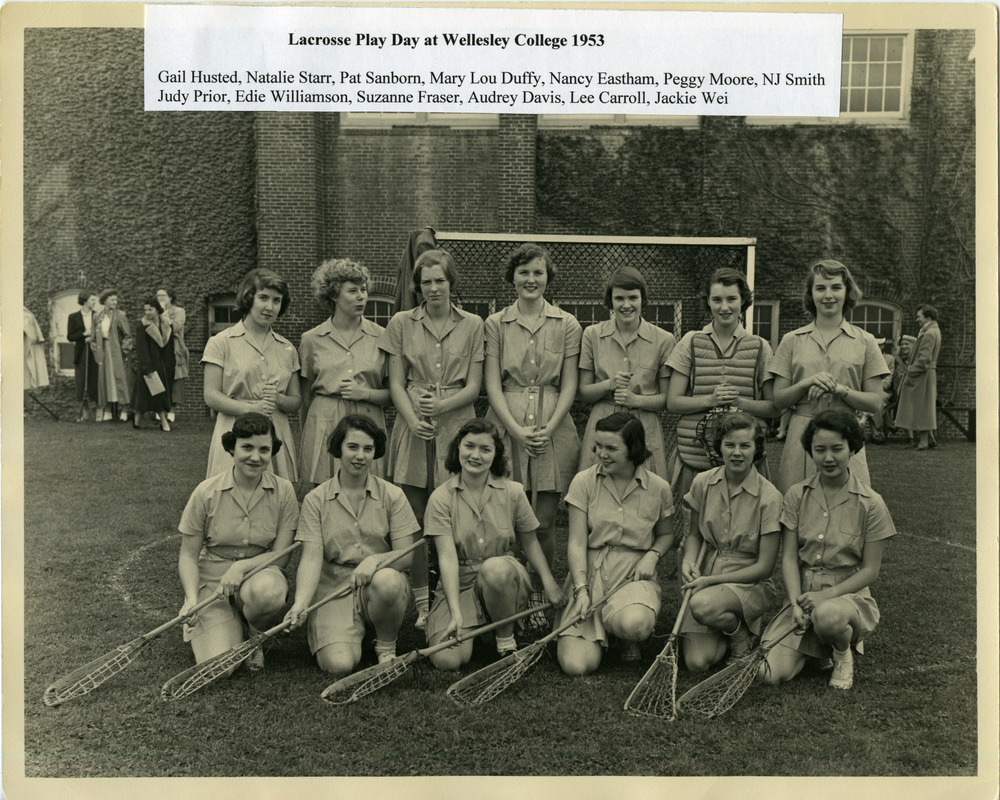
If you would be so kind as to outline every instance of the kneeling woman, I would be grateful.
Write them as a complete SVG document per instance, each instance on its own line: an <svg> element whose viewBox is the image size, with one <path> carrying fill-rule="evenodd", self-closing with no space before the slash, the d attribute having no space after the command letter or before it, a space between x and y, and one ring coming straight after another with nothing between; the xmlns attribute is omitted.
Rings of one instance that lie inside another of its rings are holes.
<svg viewBox="0 0 1000 800"><path fill-rule="evenodd" d="M802 668L807 657L834 660L829 686L846 690L853 685L852 643L858 652L863 652L863 639L875 629L881 615L868 587L878 576L885 544L896 532L884 500L849 469L850 460L863 446L863 432L854 414L841 410L824 411L810 420L801 438L801 446L810 456L817 471L814 476L791 487L785 497L780 520L783 538L782 571L790 606L769 624L762 641L772 641L793 622L800 629L775 645L762 666L761 676L767 683L775 684L792 679Z"/></svg>
<svg viewBox="0 0 1000 800"><path fill-rule="evenodd" d="M589 675L599 667L609 632L623 642L622 660L633 661L639 659L639 643L651 636L660 608L661 591L657 578L657 566L662 556L670 550L673 542L672 524L673 502L669 482L642 466L649 456L643 424L630 414L616 413L595 422L594 445L597 464L576 475L566 496L569 513L568 565L576 600L566 608L560 624L588 610L592 603L603 599L607 591L632 572L632 580L610 598L600 611L560 635L557 656L564 672L573 675Z"/></svg>
<svg viewBox="0 0 1000 800"><path fill-rule="evenodd" d="M772 484L758 473L755 465L764 461L764 433L760 422L745 412L724 415L716 428L713 446L724 465L695 475L684 501L692 511L690 532L685 542L681 569L682 589L691 590L690 605L681 625L683 655L688 670L704 672L726 656L739 657L750 652L750 636L761 634L761 618L776 595L771 578L778 552L782 496ZM708 545L700 568L696 560L703 541Z"/></svg>
<svg viewBox="0 0 1000 800"><path fill-rule="evenodd" d="M307 631L310 649L322 670L340 677L351 673L360 663L366 623L375 630L375 653L380 663L395 658L396 638L410 600L409 582L400 571L410 563L405 556L388 568L379 564L386 554L409 546L419 526L402 490L372 473L372 463L386 452L386 434L373 420L363 415L347 415L340 420L329 437L328 452L340 465L336 474L309 493L304 499L297 538L304 543L297 574L295 600L285 619L295 628L304 621L303 612L310 604L350 584L355 593L327 603L309 614Z"/></svg>
<svg viewBox="0 0 1000 800"><path fill-rule="evenodd" d="M440 572L440 581L427 622L428 641L433 646L454 634L462 643L430 656L438 669L457 670L471 659L473 641L461 641L464 632L492 620L501 620L527 608L531 582L526 569L513 555L515 539L541 580L548 601L558 606L562 601L562 594L552 575L535 534L540 524L532 511L522 484L506 479L508 469L503 442L495 426L479 417L464 423L449 446L444 467L455 475L435 490L428 501L424 529L425 536L435 536ZM517 650L511 623L496 630L496 649L501 656Z"/></svg>
<svg viewBox="0 0 1000 800"><path fill-rule="evenodd" d="M234 459L231 468L202 481L190 496L179 526L182 538L178 569L185 597L181 615L221 587L226 597L208 605L185 624L184 639L190 642L198 664L239 644L246 638L247 627L263 631L281 620L286 607L288 584L280 567L272 564L244 582L242 576L274 553L291 546L298 521L298 505L292 483L267 471L273 457L282 448L272 421L259 413L248 413L236 418L232 430L221 435L222 447ZM247 662L251 669L263 667L263 654L259 649Z"/></svg>

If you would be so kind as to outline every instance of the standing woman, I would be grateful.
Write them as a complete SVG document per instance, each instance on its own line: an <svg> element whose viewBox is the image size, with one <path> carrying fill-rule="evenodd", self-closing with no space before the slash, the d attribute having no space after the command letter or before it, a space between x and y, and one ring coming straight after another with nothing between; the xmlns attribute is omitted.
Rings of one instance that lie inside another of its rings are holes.
<svg viewBox="0 0 1000 800"><path fill-rule="evenodd" d="M741 321L746 310L753 303L753 294L745 276L734 268L720 268L710 275L706 284L706 304L713 320L702 329L685 334L669 356L666 364L672 369L666 405L670 411L682 415L677 426L677 445L671 456L669 474L674 496L680 498L687 494L695 475L713 467L712 441L701 441L698 429L711 411L718 409L741 410L760 418L771 418L777 414L772 398L772 379L768 367L772 355L770 347L765 340L746 331ZM686 520L689 512L685 506L683 512ZM765 461L761 467L767 473Z"/></svg>
<svg viewBox="0 0 1000 800"><path fill-rule="evenodd" d="M185 342L184 335L186 320L186 312L183 307L176 305L176 294L171 287L162 287L157 291L156 298L171 324L173 340L172 363L168 360L168 376L170 383L171 410L167 414L168 421L172 423L175 419L173 408L183 403L186 383L189 367L189 352Z"/></svg>
<svg viewBox="0 0 1000 800"><path fill-rule="evenodd" d="M418 520L422 523L430 490L445 479L444 456L449 443L465 421L475 417L474 402L481 389L484 357L483 340L483 321L477 316L461 310L452 304L451 297L457 286L458 269L453 256L442 250L428 250L421 254L414 266L412 284L424 299L418 307L394 314L379 341L379 347L388 354L390 394L397 413L390 441L388 473L391 480L402 488ZM411 575L418 615L417 628L425 627L429 604L427 557L421 549L414 553ZM428 453L434 456L433 474L428 474Z"/></svg>
<svg viewBox="0 0 1000 800"><path fill-rule="evenodd" d="M99 374L99 406L103 411L103 421L110 421L118 413L122 422L128 419L126 408L130 402L129 385L124 353L131 352L133 345L131 329L125 312L119 309L119 299L116 290L108 289L101 294L100 301L104 309L96 315L94 324L96 349L100 355Z"/></svg>
<svg viewBox="0 0 1000 800"><path fill-rule="evenodd" d="M861 299L862 293L847 267L837 261L828 259L816 262L809 267L803 299L804 307L815 321L784 336L770 364L770 370L774 377L774 402L779 409L792 407L786 443L782 453L777 486L783 493L815 472L813 461L799 443L810 418L821 411L835 409L880 413L883 400L881 380L889 371L873 336L847 322L844 315ZM851 473L865 485L871 484L863 443L851 458Z"/></svg>
<svg viewBox="0 0 1000 800"><path fill-rule="evenodd" d="M765 440L763 424L750 414L739 412L725 415L716 428L713 445L724 465L696 474L684 501L693 511L680 570L682 589L691 591L689 607L680 627L685 664L689 670L703 672L727 656L738 658L750 652L751 637L761 633L761 619L776 594L771 578L778 552L782 496L773 485L758 473L755 464L763 461ZM701 566L697 559L703 541L708 545Z"/></svg>
<svg viewBox="0 0 1000 800"><path fill-rule="evenodd" d="M603 303L614 313L611 319L591 325L584 331L580 361L580 397L585 402L594 404L587 423L578 470L582 471L595 464L594 437L596 422L617 410L635 415L642 424L647 436L646 446L651 453L647 468L661 477L668 478L667 459L659 414L666 406L670 372L667 361L676 344L673 335L643 319L642 314L648 295L647 282L635 268L625 267L614 271L608 282Z"/></svg>
<svg viewBox="0 0 1000 800"><path fill-rule="evenodd" d="M169 432L170 428L167 416L170 406L169 394L166 390L167 383L165 351L172 347L170 322L163 317L160 307L153 296L143 300L143 315L137 326L134 342L137 368L132 391L133 417L133 427L139 429L142 414L148 411L155 412L162 430Z"/></svg>
<svg viewBox="0 0 1000 800"><path fill-rule="evenodd" d="M285 609L288 586L279 564L272 564L244 582L242 577L273 553L291 546L298 519L298 507L292 483L268 472L268 465L281 448L273 423L261 414L251 413L237 417L231 430L222 434L220 444L230 458L230 467L202 481L191 495L179 525L182 540L178 568L185 598L180 615L221 588L225 597L209 604L184 624L184 639L191 644L197 664L229 650L247 638L247 629L265 630L280 622ZM258 649L247 662L250 669L263 668L263 652Z"/></svg>
<svg viewBox="0 0 1000 800"><path fill-rule="evenodd" d="M380 664L395 657L397 635L410 601L410 586L401 572L410 560L406 556L391 566L382 567L380 563L388 553L408 547L420 528L400 488L372 474L372 463L386 453L386 433L366 415L348 415L341 418L328 438L329 453L338 460L339 467L332 477L304 497L297 537L304 544L297 574L295 600L286 617L294 629L303 622L303 611L312 603L350 584L355 590L354 594L326 603L308 616L308 642L321 670L340 676L350 674L360 663L366 623L375 628L375 653Z"/></svg>
<svg viewBox="0 0 1000 800"><path fill-rule="evenodd" d="M203 353L205 403L217 413L215 431L209 452L207 476L229 469L228 458L221 446L221 433L230 429L236 416L253 411L271 419L283 445L270 461L269 467L276 474L294 483L296 479L296 461L288 415L299 409L298 355L292 343L272 330L272 324L287 311L290 299L286 282L269 269L257 268L246 274L236 293L237 308L243 315L243 320L209 339Z"/></svg>
<svg viewBox="0 0 1000 800"><path fill-rule="evenodd" d="M336 475L336 458L330 455L328 445L331 434L342 418L350 414L367 415L382 431L386 428L383 408L389 401L389 390L384 387L386 376L386 354L378 348L378 340L384 329L363 317L368 295L369 272L365 267L347 259L332 259L324 262L313 274L312 285L315 298L331 312L329 319L303 334L298 351L301 365L300 380L302 403L300 418L304 419L300 460L301 481L318 485ZM379 459L370 466L373 475L381 477L384 473Z"/></svg>
<svg viewBox="0 0 1000 800"><path fill-rule="evenodd" d="M566 497L569 513L568 568L567 588L572 585L575 597L565 610L559 625L590 608L593 602L602 600L609 590L632 571L631 581L615 593L599 612L560 634L557 653L562 670L571 675L588 675L599 667L610 633L623 642L621 657L624 662L640 659L639 644L652 634L662 601L657 575L658 562L674 543L670 518L674 511L671 490L666 480L642 466L649 455L643 425L630 414L616 413L595 423L595 453L598 463L575 476Z"/></svg>
<svg viewBox="0 0 1000 800"><path fill-rule="evenodd" d="M80 406L77 422L85 422L89 417L88 405L93 404L95 409L95 416L101 413L98 406L99 392L99 370L94 351L94 309L98 301L97 295L87 291L81 291L78 296L78 303L82 309L69 315L67 321L67 339L75 343L74 352L75 385L76 399Z"/></svg>
<svg viewBox="0 0 1000 800"><path fill-rule="evenodd" d="M486 349L485 382L491 409L486 417L504 432L504 443L511 456L513 478L538 493L534 508L540 524L537 536L550 568L556 552L553 531L559 496L567 489L576 469L580 444L569 410L575 398L578 378L577 370L582 329L574 317L545 301L544 292L556 273L548 252L536 244L523 244L510 253L505 276L518 293L516 302L490 317L485 322Z"/></svg>
<svg viewBox="0 0 1000 800"><path fill-rule="evenodd" d="M769 625L762 638L765 645L794 622L799 631L776 643L761 666L761 676L769 685L791 680L802 668L807 657L833 661L829 686L846 691L853 685L853 646L861 654L864 639L878 624L881 612L868 587L878 578L885 544L897 532L883 499L855 475L850 463L863 444L863 432L854 414L841 409L821 412L808 421L800 442L815 464L816 472L808 479L793 486L784 497L780 521L782 532L782 573L789 604Z"/></svg>
<svg viewBox="0 0 1000 800"><path fill-rule="evenodd" d="M471 659L473 640L461 640L469 629L510 616L527 608L531 582L524 565L513 556L515 538L542 582L548 601L559 606L563 599L535 536L539 525L521 484L508 479L504 444L494 425L484 419L472 418L462 426L449 445L445 466L454 476L435 490L427 504L424 535L435 538L441 577L427 624L428 643L435 645L454 635L462 643L430 656L436 668L455 671ZM496 629L496 649L501 658L518 648L513 635L513 622Z"/></svg>
<svg viewBox="0 0 1000 800"><path fill-rule="evenodd" d="M896 415L896 426L906 428L918 435L917 450L926 450L937 445L934 437L937 426L936 413L936 365L941 346L941 334L937 319L937 310L931 305L921 305L917 311L916 318L921 327L913 347L902 383L899 403Z"/></svg>

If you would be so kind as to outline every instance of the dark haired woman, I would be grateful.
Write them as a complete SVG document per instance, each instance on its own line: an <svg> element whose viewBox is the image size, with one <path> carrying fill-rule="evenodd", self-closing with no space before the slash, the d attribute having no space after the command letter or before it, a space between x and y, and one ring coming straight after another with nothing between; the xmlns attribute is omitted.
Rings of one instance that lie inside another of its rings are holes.
<svg viewBox="0 0 1000 800"><path fill-rule="evenodd" d="M185 342L186 312L184 308L176 304L176 293L171 287L161 287L156 294L156 298L171 325L172 331L173 349L167 360L171 409L167 414L168 421L173 423L175 416L173 408L183 403L189 368L189 352Z"/></svg>
<svg viewBox="0 0 1000 800"><path fill-rule="evenodd" d="M303 334L299 347L302 405L299 418L304 420L301 439L300 474L302 481L318 485L336 475L336 459L330 456L328 445L331 434L343 417L350 414L362 414L372 419L380 429L385 429L384 407L389 401L389 391L386 387L386 355L378 346L378 339L385 329L363 317L368 295L369 272L364 266L346 259L331 259L322 263L313 274L312 287L316 300L331 312L331 316L319 325ZM372 475L383 476L382 461L378 460L371 465Z"/></svg>
<svg viewBox="0 0 1000 800"><path fill-rule="evenodd" d="M937 428L936 407L937 388L936 377L936 367L941 345L941 334L937 319L937 310L932 306L924 304L917 309L916 320L921 327L914 343L901 385L895 425L910 430L918 438L916 450L925 450L936 447L935 432Z"/></svg>
<svg viewBox="0 0 1000 800"><path fill-rule="evenodd" d="M687 668L693 671L705 671L728 655L736 659L751 651L751 637L761 633L761 619L776 595L771 579L778 551L782 496L773 485L759 474L755 465L763 460L765 437L761 422L749 414L741 412L724 415L716 427L713 446L723 465L695 475L684 501L692 511L689 533L685 541L681 570L681 588L691 591L690 605L681 625L682 651ZM699 567L697 557L703 541L709 546Z"/></svg>
<svg viewBox="0 0 1000 800"><path fill-rule="evenodd" d="M401 486L418 520L422 523L431 487L439 485L446 477L443 461L448 444L464 422L475 416L474 403L481 389L484 357L483 320L458 308L451 301L458 282L458 267L453 257L443 250L427 250L418 257L412 275L413 288L424 299L416 308L395 313L379 341L379 347L388 355L390 392L397 414L390 441L387 472L393 482ZM411 574L417 610L417 628L425 628L429 605L427 557L419 548L413 555ZM433 448L433 474L428 475L428 446Z"/></svg>
<svg viewBox="0 0 1000 800"><path fill-rule="evenodd" d="M814 321L783 336L769 368L774 377L774 402L779 409L793 407L782 455L777 485L784 494L791 486L815 473L813 461L799 444L803 432L811 417L823 410L845 409L853 413L858 410L879 414L883 403L882 378L890 372L872 335L846 321L845 315L863 296L848 267L829 259L810 264L802 302ZM870 478L863 446L852 458L851 471L862 483L869 484Z"/></svg>
<svg viewBox="0 0 1000 800"><path fill-rule="evenodd" d="M632 572L631 581L613 595L601 610L559 636L557 655L563 671L573 676L593 673L600 664L610 633L622 642L622 660L639 660L639 643L651 636L660 607L661 590L657 578L658 562L673 544L672 524L673 504L669 483L642 465L649 455L643 425L630 414L617 413L595 423L595 452L598 463L575 476L565 499L569 508L568 585L576 598L567 607L559 624L587 611L593 603L603 599L607 591Z"/></svg>
<svg viewBox="0 0 1000 800"><path fill-rule="evenodd" d="M712 467L711 441L701 441L699 427L710 413L718 409L741 410L762 418L771 418L777 414L772 398L772 377L768 368L772 353L769 344L760 337L747 332L742 324L744 313L753 303L753 293L744 274L734 269L722 267L711 274L705 283L705 302L712 319L703 329L686 333L668 357L667 364L672 371L668 393L667 406L670 411L682 415L677 426L677 445L670 458L669 475L674 495L679 500L687 494L695 475ZM682 511L686 521L689 511L685 506ZM761 470L767 473L765 461Z"/></svg>
<svg viewBox="0 0 1000 800"><path fill-rule="evenodd" d="M78 296L80 310L69 315L67 321L67 339L74 343L75 397L81 408L76 422L86 422L89 418L89 405L94 404L95 415L101 414L98 407L99 391L99 369L94 350L94 319L98 296L88 291L81 291Z"/></svg>
<svg viewBox="0 0 1000 800"><path fill-rule="evenodd" d="M360 664L366 624L375 628L375 654L380 664L395 657L396 639L410 601L410 585L401 571L410 561L405 557L391 566L382 567L380 561L390 552L407 548L420 528L400 488L372 474L372 463L386 452L386 434L366 415L350 415L342 417L328 438L329 454L338 460L339 467L332 477L310 492L303 501L297 538L304 543L297 574L294 602L286 617L294 629L302 624L304 608L348 584L356 588L355 594L327 603L309 614L307 631L310 649L322 670L341 677L350 673Z"/></svg>
<svg viewBox="0 0 1000 800"><path fill-rule="evenodd" d="M148 411L155 412L162 430L171 431L166 412L170 409L169 393L166 389L167 383L167 371L164 354L172 347L170 322L162 315L161 309L154 297L147 297L143 303L143 315L136 327L134 342L137 369L132 390L133 427L139 428L142 414Z"/></svg>
<svg viewBox="0 0 1000 800"><path fill-rule="evenodd" d="M460 641L464 632L487 622L505 618L526 608L532 583L525 568L513 555L515 538L541 580L548 600L558 606L562 596L536 538L538 523L521 484L506 478L507 470L504 444L494 425L477 417L466 422L449 444L445 466L454 476L436 489L428 501L424 525L425 535L435 539L441 576L427 624L428 642L433 645L455 635ZM473 641L467 640L430 657L439 669L457 670L471 658ZM496 650L502 656L517 649L511 624L496 629Z"/></svg>
<svg viewBox="0 0 1000 800"><path fill-rule="evenodd" d="M225 596L205 607L185 623L184 639L191 643L197 664L222 653L247 639L247 628L261 630L273 627L284 615L288 585L280 566L272 564L244 582L243 576L273 553L291 546L298 521L298 507L292 483L267 471L272 458L283 448L272 421L260 414L250 413L237 417L232 428L220 437L223 450L230 455L230 468L201 482L191 495L179 525L182 541L178 567L185 598L181 614L221 588ZM247 663L251 669L263 668L263 653L258 649Z"/></svg>
<svg viewBox="0 0 1000 800"><path fill-rule="evenodd" d="M580 441L569 411L575 398L578 378L577 365L580 352L581 327L574 317L545 301L544 293L556 273L548 252L536 244L524 244L515 249L509 257L504 278L516 288L517 300L507 308L490 316L485 323L486 350L485 381L491 409L486 417L504 432L504 441L511 458L513 478L539 493L534 507L540 526L536 536L551 568L555 551L553 529L560 494L566 491L578 465Z"/></svg>
<svg viewBox="0 0 1000 800"><path fill-rule="evenodd" d="M765 682L775 684L792 679L802 668L807 657L833 660L830 687L846 690L853 686L853 646L861 654L864 638L874 630L880 618L879 609L868 588L879 575L885 543L897 533L883 499L853 473L852 458L863 446L863 433L855 414L842 410L820 412L807 423L800 444L811 457L816 470L812 477L791 487L784 498L780 521L782 530L782 570L789 606L770 623L762 638L765 644L794 622L801 634L786 637L772 648L760 673Z"/></svg>
<svg viewBox="0 0 1000 800"><path fill-rule="evenodd" d="M618 409L635 415L643 425L647 438L646 444L651 454L647 468L664 478L668 478L666 454L659 414L666 406L670 372L667 361L676 344L673 335L645 320L642 315L648 296L647 282L638 271L630 267L617 269L611 276L605 291L604 304L612 313L612 318L590 326L584 331L580 361L580 397L585 402L593 404L583 439L579 470L587 469L595 463L593 447L595 423Z"/></svg>
<svg viewBox="0 0 1000 800"><path fill-rule="evenodd" d="M217 412L215 431L209 453L207 475L211 476L228 468L226 455L221 447L221 432L229 429L237 415L253 412L258 413L272 420L283 447L270 461L270 470L294 483L297 475L295 454L288 416L299 408L298 355L293 345L287 339L273 331L272 325L287 311L290 299L286 282L269 269L254 269L245 276L236 293L237 307L243 316L243 320L215 335L207 342L201 362L204 366L204 399L206 404Z"/></svg>
<svg viewBox="0 0 1000 800"><path fill-rule="evenodd" d="M103 410L101 421L113 420L117 412L122 422L128 419L127 408L130 402L129 382L124 355L132 350L133 342L131 328L126 315L119 307L118 292L108 288L99 296L103 309L94 318L95 349L99 359L99 411Z"/></svg>

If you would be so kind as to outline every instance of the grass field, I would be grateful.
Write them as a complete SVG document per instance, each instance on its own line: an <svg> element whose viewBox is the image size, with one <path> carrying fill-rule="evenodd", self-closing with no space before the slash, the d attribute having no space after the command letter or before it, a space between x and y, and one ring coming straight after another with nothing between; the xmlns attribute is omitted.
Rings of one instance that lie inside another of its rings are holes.
<svg viewBox="0 0 1000 800"><path fill-rule="evenodd" d="M269 652L264 673L240 672L181 702L160 703L159 685L193 661L177 629L162 636L134 665L89 695L54 709L42 704L44 687L66 672L176 615L182 599L176 572L177 522L190 492L203 476L210 431L208 424L181 424L170 434L113 424L89 425L28 421L25 432L25 770L28 777L539 775L724 776L969 776L977 770L975 448L953 439L931 453L912 453L899 441L868 449L871 472L900 532L888 549L874 592L884 616L856 670L856 687L846 694L826 688L826 675L809 670L782 687L755 686L731 712L715 722L681 718L672 724L623 713L623 702L662 645L677 610L676 582L664 580L664 604L655 639L644 644L642 664L622 664L612 653L593 677L570 680L550 657L490 705L477 710L457 708L443 694L455 677L437 674L422 661L411 676L352 706L334 708L318 699L329 680L314 666L301 631L285 637ZM422 645L408 618L400 638L399 653ZM490 663L490 647L475 654L473 667ZM695 682L689 674L680 674L681 691ZM778 447L771 443L771 464L777 466Z"/></svg>

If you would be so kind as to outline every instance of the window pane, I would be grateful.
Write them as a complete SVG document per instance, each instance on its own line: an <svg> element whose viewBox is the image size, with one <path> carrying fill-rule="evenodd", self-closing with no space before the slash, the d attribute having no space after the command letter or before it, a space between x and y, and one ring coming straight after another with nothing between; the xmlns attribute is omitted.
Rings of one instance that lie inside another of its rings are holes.
<svg viewBox="0 0 1000 800"><path fill-rule="evenodd" d="M68 342L59 342L57 346L59 367L60 370L74 370L74 354L75 344Z"/></svg>
<svg viewBox="0 0 1000 800"><path fill-rule="evenodd" d="M901 110L901 91L898 89L887 89L885 93L884 109L882 110L889 112L897 112Z"/></svg>
<svg viewBox="0 0 1000 800"><path fill-rule="evenodd" d="M902 61L903 55L903 37L892 37L888 39L888 52L887 61Z"/></svg>
<svg viewBox="0 0 1000 800"><path fill-rule="evenodd" d="M852 41L851 37L844 37L842 41L842 61L846 62L850 60L851 45Z"/></svg>
<svg viewBox="0 0 1000 800"><path fill-rule="evenodd" d="M869 77L868 86L884 86L884 65L880 64L872 64L869 68Z"/></svg>
<svg viewBox="0 0 1000 800"><path fill-rule="evenodd" d="M865 110L864 104L865 94L863 90L853 90L850 95L849 111L854 112L861 112Z"/></svg>
<svg viewBox="0 0 1000 800"><path fill-rule="evenodd" d="M867 37L853 37L853 47L852 60L855 62L865 62L868 58L868 47L869 41Z"/></svg>
<svg viewBox="0 0 1000 800"><path fill-rule="evenodd" d="M869 59L872 61L881 61L885 60L886 40L884 37L873 37L870 41L870 48Z"/></svg>
<svg viewBox="0 0 1000 800"><path fill-rule="evenodd" d="M860 64L855 64L852 69L851 74L851 81L850 85L854 87L866 86L867 69L866 65Z"/></svg>
<svg viewBox="0 0 1000 800"><path fill-rule="evenodd" d="M883 98L883 89L871 89L868 91L867 104L867 111L880 111L884 110L882 106Z"/></svg>
<svg viewBox="0 0 1000 800"><path fill-rule="evenodd" d="M844 112L848 110L848 98L849 94L847 89L845 88L841 90L840 109L841 112Z"/></svg>
<svg viewBox="0 0 1000 800"><path fill-rule="evenodd" d="M902 78L902 68L901 64L889 64L886 68L886 74L885 85L888 87L897 87L901 86Z"/></svg>

